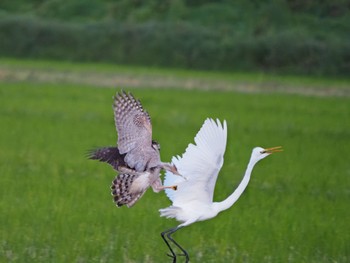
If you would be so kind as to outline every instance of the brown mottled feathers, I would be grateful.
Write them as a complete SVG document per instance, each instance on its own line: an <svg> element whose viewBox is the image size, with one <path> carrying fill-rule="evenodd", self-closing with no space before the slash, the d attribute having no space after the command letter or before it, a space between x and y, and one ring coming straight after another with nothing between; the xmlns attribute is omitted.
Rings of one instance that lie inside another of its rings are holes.
<svg viewBox="0 0 350 263"><path fill-rule="evenodd" d="M143 108L140 101L135 99L131 93L120 92L122 93L118 93L114 100L114 109L115 123L118 134L118 146L121 154L127 153L140 145L144 145L150 148L152 140L152 129L151 120L149 115Z"/></svg>
<svg viewBox="0 0 350 263"><path fill-rule="evenodd" d="M130 190L131 186L134 181L138 176L136 175L124 174L120 174L112 181L111 192L113 196L114 201L118 207L125 205L128 207L130 207L134 205L138 199L140 199L144 193L145 193L146 189L144 191L136 193L132 193Z"/></svg>
<svg viewBox="0 0 350 263"><path fill-rule="evenodd" d="M115 123L118 134L118 147L120 154L126 154L124 159L129 167L139 172L143 172L160 164L160 157L159 152L152 147L152 128L150 116L143 108L139 100L137 100L129 93L122 92L117 94L114 100L114 115Z"/></svg>
<svg viewBox="0 0 350 263"><path fill-rule="evenodd" d="M152 126L150 116L143 108L140 101L134 98L132 94L121 91L114 98L113 107L115 124L118 135L117 147L106 147L100 148L90 151L89 158L110 164L119 174L112 182L111 191L115 202L117 206L125 205L129 207L133 206L137 200L141 198L145 191L151 186L155 192L159 192L158 188L162 186L161 181L159 177L161 168L166 169L168 168L160 161L159 144L152 140ZM139 178L134 184L132 183Z"/></svg>

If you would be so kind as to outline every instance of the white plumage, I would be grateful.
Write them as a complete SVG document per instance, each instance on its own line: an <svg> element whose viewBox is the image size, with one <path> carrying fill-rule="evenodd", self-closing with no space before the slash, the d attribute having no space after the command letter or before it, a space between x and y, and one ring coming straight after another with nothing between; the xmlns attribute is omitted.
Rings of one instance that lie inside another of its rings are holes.
<svg viewBox="0 0 350 263"><path fill-rule="evenodd" d="M243 179L235 191L227 198L220 202L213 202L214 188L218 174L223 165L227 139L227 125L225 120L222 124L219 120L206 119L204 123L194 139L195 144L190 143L182 156L173 157L172 162L177 167L178 171L183 177L176 176L167 170L164 182L165 185L177 185L177 191L166 189L166 193L168 197L172 202L171 206L159 210L162 217L173 218L182 223L178 226L162 232L162 238L168 247L175 262L176 262L176 255L170 244L170 242L182 251L182 255L186 257L186 262L190 261L186 251L170 236L179 229L195 222L209 219L215 217L218 213L231 207L238 199L248 185L253 168L258 161L266 157L272 153L281 151L281 147L266 148L256 147L253 150Z"/></svg>
<svg viewBox="0 0 350 263"><path fill-rule="evenodd" d="M167 172L165 177L164 184L167 185L177 185L177 191L173 191L168 189L164 190L172 202L174 207L178 204L185 204L192 201L195 193L196 202L212 203L213 199L213 194L216 181L219 172L223 164L227 138L227 125L225 120L222 125L219 120L206 119L200 130L195 137L195 144L189 144L183 156L173 157L172 162L177 168L179 172L183 177L177 176L170 172ZM162 213L165 209L161 210Z"/></svg>

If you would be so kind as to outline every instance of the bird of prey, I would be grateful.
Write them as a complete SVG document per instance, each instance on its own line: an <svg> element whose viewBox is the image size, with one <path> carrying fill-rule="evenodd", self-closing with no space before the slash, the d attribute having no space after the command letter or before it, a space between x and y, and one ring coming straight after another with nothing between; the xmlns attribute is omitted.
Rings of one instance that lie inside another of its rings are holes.
<svg viewBox="0 0 350 263"><path fill-rule="evenodd" d="M169 163L162 162L160 158L160 146L156 141L152 140L152 128L151 119L148 113L144 110L140 101L134 98L132 94L123 91L115 95L113 105L115 125L118 135L117 147L104 147L96 149L90 152L89 158L108 163L116 170L120 173L112 183L111 189L117 206L126 205L130 207L143 195L147 188L151 186L154 191L158 192L167 188L176 189L176 186L163 186L160 177L160 173L162 169L166 170L178 175L179 174L175 166Z"/></svg>

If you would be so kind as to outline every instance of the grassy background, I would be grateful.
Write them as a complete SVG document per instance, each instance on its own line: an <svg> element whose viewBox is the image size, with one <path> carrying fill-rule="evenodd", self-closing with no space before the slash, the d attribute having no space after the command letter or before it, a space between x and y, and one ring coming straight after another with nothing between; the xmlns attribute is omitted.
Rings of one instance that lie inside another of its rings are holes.
<svg viewBox="0 0 350 263"><path fill-rule="evenodd" d="M285 152L271 156L258 164L254 171L250 185L239 201L229 210L222 213L213 220L197 223L176 233L175 238L189 251L192 262L350 262L349 208L350 192L350 167L348 155L350 144L350 106L348 98L303 96L282 94L247 94L230 91L133 88L124 87L140 99L152 117L155 138L162 144L162 160L169 161L172 155L181 154L190 143L206 117L220 118L228 121L229 134L224 166L219 176L214 199L219 201L227 197L241 180L252 148L257 145L265 147L283 145ZM112 97L118 89L70 84L60 84L2 81L0 85L0 254L0 262L167 262L167 249L160 236L160 232L178 223L159 217L158 209L168 206L169 202L163 193L155 194L150 191L131 209L114 207L109 189L110 183L115 175L114 171L106 165L85 159L85 152L94 146L112 145L117 141L111 109ZM71 70L66 63L65 70Z"/></svg>

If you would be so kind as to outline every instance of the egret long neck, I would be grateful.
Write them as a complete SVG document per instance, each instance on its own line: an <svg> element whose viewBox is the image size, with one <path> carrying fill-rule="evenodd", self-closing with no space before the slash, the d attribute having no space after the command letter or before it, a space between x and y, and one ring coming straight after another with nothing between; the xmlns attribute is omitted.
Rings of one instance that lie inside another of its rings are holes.
<svg viewBox="0 0 350 263"><path fill-rule="evenodd" d="M224 201L216 203L216 208L218 211L219 212L227 209L231 207L239 198L246 188L249 182L251 175L253 169L256 163L257 162L253 160L251 158L249 162L243 178L239 185L233 193L227 198Z"/></svg>

